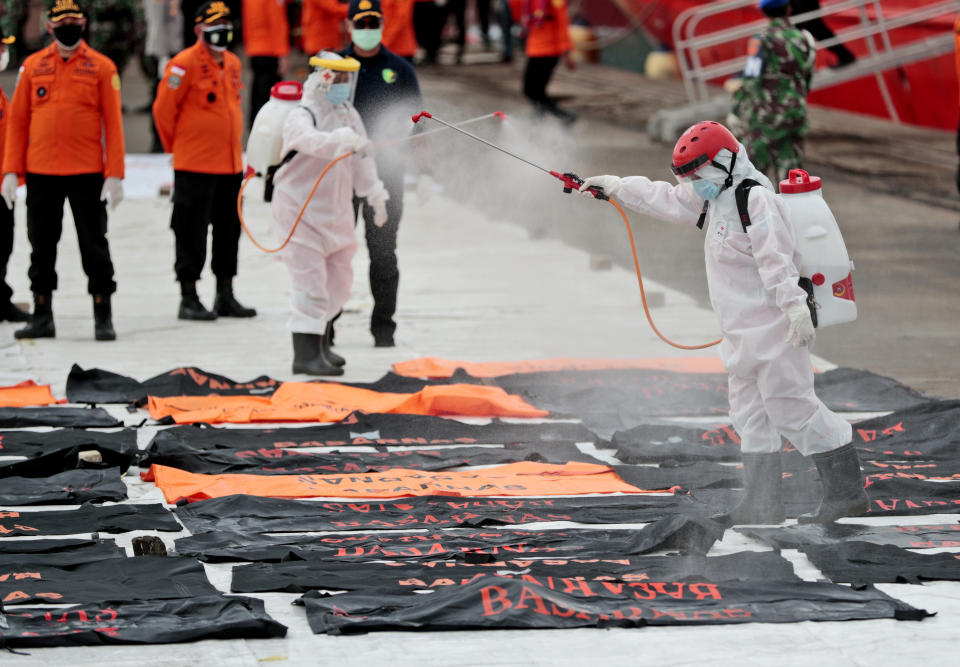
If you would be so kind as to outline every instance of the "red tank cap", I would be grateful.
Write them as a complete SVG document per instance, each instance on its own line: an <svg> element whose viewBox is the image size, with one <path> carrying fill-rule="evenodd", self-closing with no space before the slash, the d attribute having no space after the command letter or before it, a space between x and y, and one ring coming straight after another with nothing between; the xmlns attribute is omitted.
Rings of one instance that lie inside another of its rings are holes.
<svg viewBox="0 0 960 667"><path fill-rule="evenodd" d="M809 175L809 173L801 169L790 169L787 179L780 181L779 186L781 194L792 194L809 192L821 189L822 185L822 180L818 177Z"/></svg>
<svg viewBox="0 0 960 667"><path fill-rule="evenodd" d="M811 279L815 286L822 286L825 282L825 276L821 273L818 272L813 275Z"/></svg>
<svg viewBox="0 0 960 667"><path fill-rule="evenodd" d="M297 101L301 100L303 91L301 83L297 81L281 81L273 86L270 93L271 97L277 99L285 101Z"/></svg>

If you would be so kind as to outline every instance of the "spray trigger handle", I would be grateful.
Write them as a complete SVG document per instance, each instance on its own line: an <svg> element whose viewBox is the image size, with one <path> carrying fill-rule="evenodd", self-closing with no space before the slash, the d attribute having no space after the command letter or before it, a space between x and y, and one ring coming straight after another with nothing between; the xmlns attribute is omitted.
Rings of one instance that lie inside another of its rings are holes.
<svg viewBox="0 0 960 667"><path fill-rule="evenodd" d="M569 194L575 190L579 190L583 183L583 179L574 173L570 172L561 174L555 171L549 173L563 182L563 192ZM601 189L591 186L588 190L596 199L607 200L609 199Z"/></svg>

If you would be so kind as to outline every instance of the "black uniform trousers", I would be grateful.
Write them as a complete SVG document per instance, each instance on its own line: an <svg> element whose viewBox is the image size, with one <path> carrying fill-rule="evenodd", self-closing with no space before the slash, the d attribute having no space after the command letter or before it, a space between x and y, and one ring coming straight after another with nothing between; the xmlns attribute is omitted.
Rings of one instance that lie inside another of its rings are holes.
<svg viewBox="0 0 960 667"><path fill-rule="evenodd" d="M397 326L393 318L396 310L399 276L398 258L396 253L398 229L403 210L404 172L402 168L387 168L378 163L378 175L390 196L386 206L388 220L382 227L375 226L373 208L364 200L354 197L354 215L362 202L366 242L370 259L369 278L374 304L371 320L370 330L375 338L392 336Z"/></svg>
<svg viewBox="0 0 960 667"><path fill-rule="evenodd" d="M209 174L177 170L175 174L171 226L175 236L175 272L177 280L182 283L194 283L199 279L206 261L208 228L212 223L212 272L218 279L225 280L233 278L237 272L237 256L241 229L237 211L237 199L242 180L242 174Z"/></svg>
<svg viewBox="0 0 960 667"><path fill-rule="evenodd" d="M27 230L32 249L29 276L34 294L50 294L59 286L56 270L57 246L61 236L64 202L68 200L74 218L82 266L88 278L88 293L92 295L112 295L116 290L113 266L106 237L107 227L106 202L99 200L104 180L102 173L61 176L28 173L26 177L27 197Z"/></svg>
<svg viewBox="0 0 960 667"><path fill-rule="evenodd" d="M273 86L281 80L279 73L279 58L267 56L252 56L249 61L253 72L253 79L250 97L250 105L249 122L251 127L258 111L270 98L270 92Z"/></svg>
<svg viewBox="0 0 960 667"><path fill-rule="evenodd" d="M415 2L413 18L415 35L417 42L425 51L425 63L436 63L441 44L442 32L447 16L446 8L437 6L434 2Z"/></svg>
<svg viewBox="0 0 960 667"><path fill-rule="evenodd" d="M528 57L524 73L523 90L525 96L538 107L550 108L555 107L555 103L546 95L546 89L554 70L559 62L559 56L549 56L545 57Z"/></svg>
<svg viewBox="0 0 960 667"><path fill-rule="evenodd" d="M9 209L4 201L0 199L0 307L10 302L13 294L12 288L6 283L6 275L8 262L13 250L14 234L14 215L13 210Z"/></svg>

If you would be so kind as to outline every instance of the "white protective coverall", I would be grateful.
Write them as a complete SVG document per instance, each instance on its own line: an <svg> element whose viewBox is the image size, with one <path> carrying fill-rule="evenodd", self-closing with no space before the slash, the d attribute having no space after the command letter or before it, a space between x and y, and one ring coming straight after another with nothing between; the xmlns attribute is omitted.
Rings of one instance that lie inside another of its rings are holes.
<svg viewBox="0 0 960 667"><path fill-rule="evenodd" d="M372 202L384 202L389 196L380 180L372 157L356 154L333 165L316 189L297 229L281 256L289 271L292 281L290 330L295 333L323 334L328 320L339 312L349 297L353 280L352 259L358 247L352 203L354 192ZM351 150L356 136L366 137L364 126L354 107L350 103L333 106L322 96L309 96L305 94L301 103L310 110L298 108L291 111L284 122L282 154L295 150L299 153L276 173L274 178L275 188L271 209L278 233L285 239L317 178L331 160Z"/></svg>
<svg viewBox="0 0 960 667"><path fill-rule="evenodd" d="M733 184L709 202L704 249L710 300L718 316L723 337L719 353L728 372L730 419L741 438L741 450L746 453L773 453L781 450L781 434L805 456L839 448L852 440L852 425L826 407L815 395L812 364L808 347L795 347L787 341L790 324L785 311L791 306L805 303L806 293L798 284L794 241L787 221L788 211L776 195L768 178L755 169L741 143L733 171ZM617 198L637 212L674 223L695 226L705 202L683 186L637 176L624 178ZM751 224L744 233L736 206L734 188L747 177L761 183L750 190L748 209ZM715 160L729 169L731 152L723 149Z"/></svg>

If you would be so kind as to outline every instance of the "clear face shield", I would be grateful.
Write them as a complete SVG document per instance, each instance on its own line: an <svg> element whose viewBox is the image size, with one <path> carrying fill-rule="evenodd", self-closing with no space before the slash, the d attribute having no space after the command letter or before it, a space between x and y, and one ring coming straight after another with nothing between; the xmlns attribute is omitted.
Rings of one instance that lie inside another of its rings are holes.
<svg viewBox="0 0 960 667"><path fill-rule="evenodd" d="M318 102L323 101L335 106L353 102L360 62L352 58L344 58L337 53L323 51L309 59L309 63L313 70L304 85L304 95L308 95Z"/></svg>

